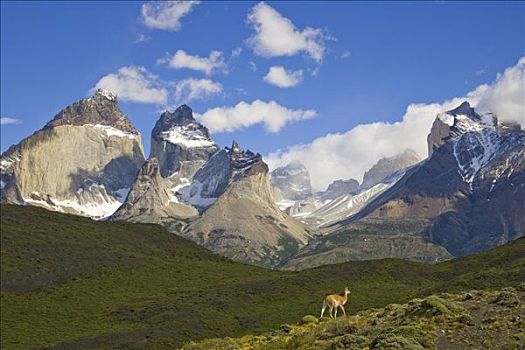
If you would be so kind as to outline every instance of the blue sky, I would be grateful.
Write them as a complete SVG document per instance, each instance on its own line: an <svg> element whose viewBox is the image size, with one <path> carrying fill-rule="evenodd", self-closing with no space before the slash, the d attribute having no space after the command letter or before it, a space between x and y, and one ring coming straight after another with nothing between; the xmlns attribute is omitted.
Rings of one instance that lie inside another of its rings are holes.
<svg viewBox="0 0 525 350"><path fill-rule="evenodd" d="M298 144L307 144L329 133L343 133L358 125L377 121L394 122L401 120L409 104L439 102L465 95L481 84L493 82L497 74L516 64L525 52L525 3L521 2L270 2L262 4L289 21L299 35L309 26L315 33L310 40L324 48L320 59L313 50L299 49L295 52L264 54L250 38L256 34L255 25L248 17L260 2L204 2L192 6L190 11L178 19L179 28L163 28L148 23L141 14L142 2L94 2L1 2L1 117L19 120L19 124L4 124L1 128L1 151L40 128L63 107L86 96L107 74L116 74L121 67L142 67L158 89L161 85L169 97L161 103L144 103L120 98L121 107L142 133L145 147L149 153L149 134L162 109L185 101L189 94L174 98L177 83L191 78L220 84L220 92L204 98L193 98L187 103L200 114L217 107L228 117L228 109L243 101L249 105L257 99L265 103L273 101L288 111L315 110L315 117L284 123L275 133L262 123L253 123L241 129L233 123L234 131L224 132L215 126L214 138L223 146L235 139L244 147L266 154ZM158 61L175 54L179 49L192 56L208 57L213 50L222 52L222 66L209 74L193 69L176 69ZM281 66L290 73L300 71L298 85L284 88L273 85L264 80L271 66Z"/></svg>

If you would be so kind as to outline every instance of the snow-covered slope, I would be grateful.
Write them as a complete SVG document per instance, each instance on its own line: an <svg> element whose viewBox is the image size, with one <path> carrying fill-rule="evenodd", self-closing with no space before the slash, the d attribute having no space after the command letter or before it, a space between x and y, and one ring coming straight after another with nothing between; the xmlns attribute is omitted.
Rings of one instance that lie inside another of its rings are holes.
<svg viewBox="0 0 525 350"><path fill-rule="evenodd" d="M354 179L344 180L338 180L329 185L326 191L319 192L305 200L299 201L295 201L284 210L289 214L302 222L312 227L317 228L342 220L351 216L358 212L379 195L389 188L398 180L402 177L406 169L415 164L419 161L419 157L412 150L406 150L398 155L392 157L380 159L372 168L367 171L364 178L365 182L360 186L358 182Z"/></svg>

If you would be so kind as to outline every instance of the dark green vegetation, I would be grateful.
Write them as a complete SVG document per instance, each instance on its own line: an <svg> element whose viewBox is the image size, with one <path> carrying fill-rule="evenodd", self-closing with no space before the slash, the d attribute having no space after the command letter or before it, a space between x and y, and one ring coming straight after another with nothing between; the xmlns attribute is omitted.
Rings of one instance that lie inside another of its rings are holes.
<svg viewBox="0 0 525 350"><path fill-rule="evenodd" d="M472 290L468 292L453 295L445 293L440 295L432 295L422 299L414 299L405 304L391 304L383 308L370 309L348 317L340 317L334 320L323 319L321 323L312 315L305 316L296 326L283 325L276 331L257 336L245 336L241 338L210 339L186 344L184 350L224 349L263 350L322 350L337 349L360 350L364 349L381 350L413 350L434 349L438 350L491 349L521 350L525 341L525 283L516 288L508 288L494 291Z"/></svg>
<svg viewBox="0 0 525 350"><path fill-rule="evenodd" d="M521 239L492 251L434 265L390 259L346 263L298 272L278 272L231 262L215 255L189 241L169 233L158 225L96 222L86 218L47 211L39 208L1 205L1 349L51 348L56 349L130 348L171 349L191 339L257 334L277 328L281 324L294 322L306 314L318 314L324 292L341 291L347 285L352 291L347 309L350 313L394 303L402 303L414 298L445 291L452 292L519 285L525 278L525 240Z"/></svg>

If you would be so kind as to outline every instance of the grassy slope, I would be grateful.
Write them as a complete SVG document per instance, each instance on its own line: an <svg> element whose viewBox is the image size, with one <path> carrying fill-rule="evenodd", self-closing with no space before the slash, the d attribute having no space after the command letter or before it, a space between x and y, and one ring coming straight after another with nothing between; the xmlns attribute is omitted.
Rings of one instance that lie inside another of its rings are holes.
<svg viewBox="0 0 525 350"><path fill-rule="evenodd" d="M516 289L512 287L494 291L474 290L459 294L444 293L439 295L432 295L422 299L414 299L405 304L391 304L383 308L369 309L347 317L340 316L335 319L324 318L321 322L314 316L306 315L297 325L282 325L278 330L257 336L247 335L237 339L231 338L208 339L198 342L190 342L184 346L184 350L235 349L252 350L321 350L336 349L359 350L365 349L384 350L417 350L430 349L435 350L498 349L517 350L522 349L525 341L525 320L522 316L525 312L525 282Z"/></svg>
<svg viewBox="0 0 525 350"><path fill-rule="evenodd" d="M283 323L295 321L305 314L317 314L324 292L342 290L347 284L353 292L347 308L350 312L402 302L438 291L456 291L468 289L516 285L525 279L525 239L520 240L490 252L434 265L427 265L393 259L347 263L298 272L277 272L227 261L155 225L96 222L86 218L50 212L38 208L1 205L1 349L36 348L52 344L58 349L124 347L172 348L190 339L231 336L268 331Z"/></svg>

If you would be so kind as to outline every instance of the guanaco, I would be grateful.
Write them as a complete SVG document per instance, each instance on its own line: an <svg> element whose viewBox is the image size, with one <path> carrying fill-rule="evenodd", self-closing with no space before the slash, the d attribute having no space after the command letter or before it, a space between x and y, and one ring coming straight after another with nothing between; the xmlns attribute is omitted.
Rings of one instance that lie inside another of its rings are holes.
<svg viewBox="0 0 525 350"><path fill-rule="evenodd" d="M344 292L344 296L336 294L330 294L326 296L323 302L321 313L321 318L322 318L326 308L328 306L329 310L329 314L332 319L337 317L337 308L340 308L342 311L344 316L346 316L344 306L348 300L348 296L351 292L349 290L347 286ZM332 310L336 309L333 317L332 316Z"/></svg>

